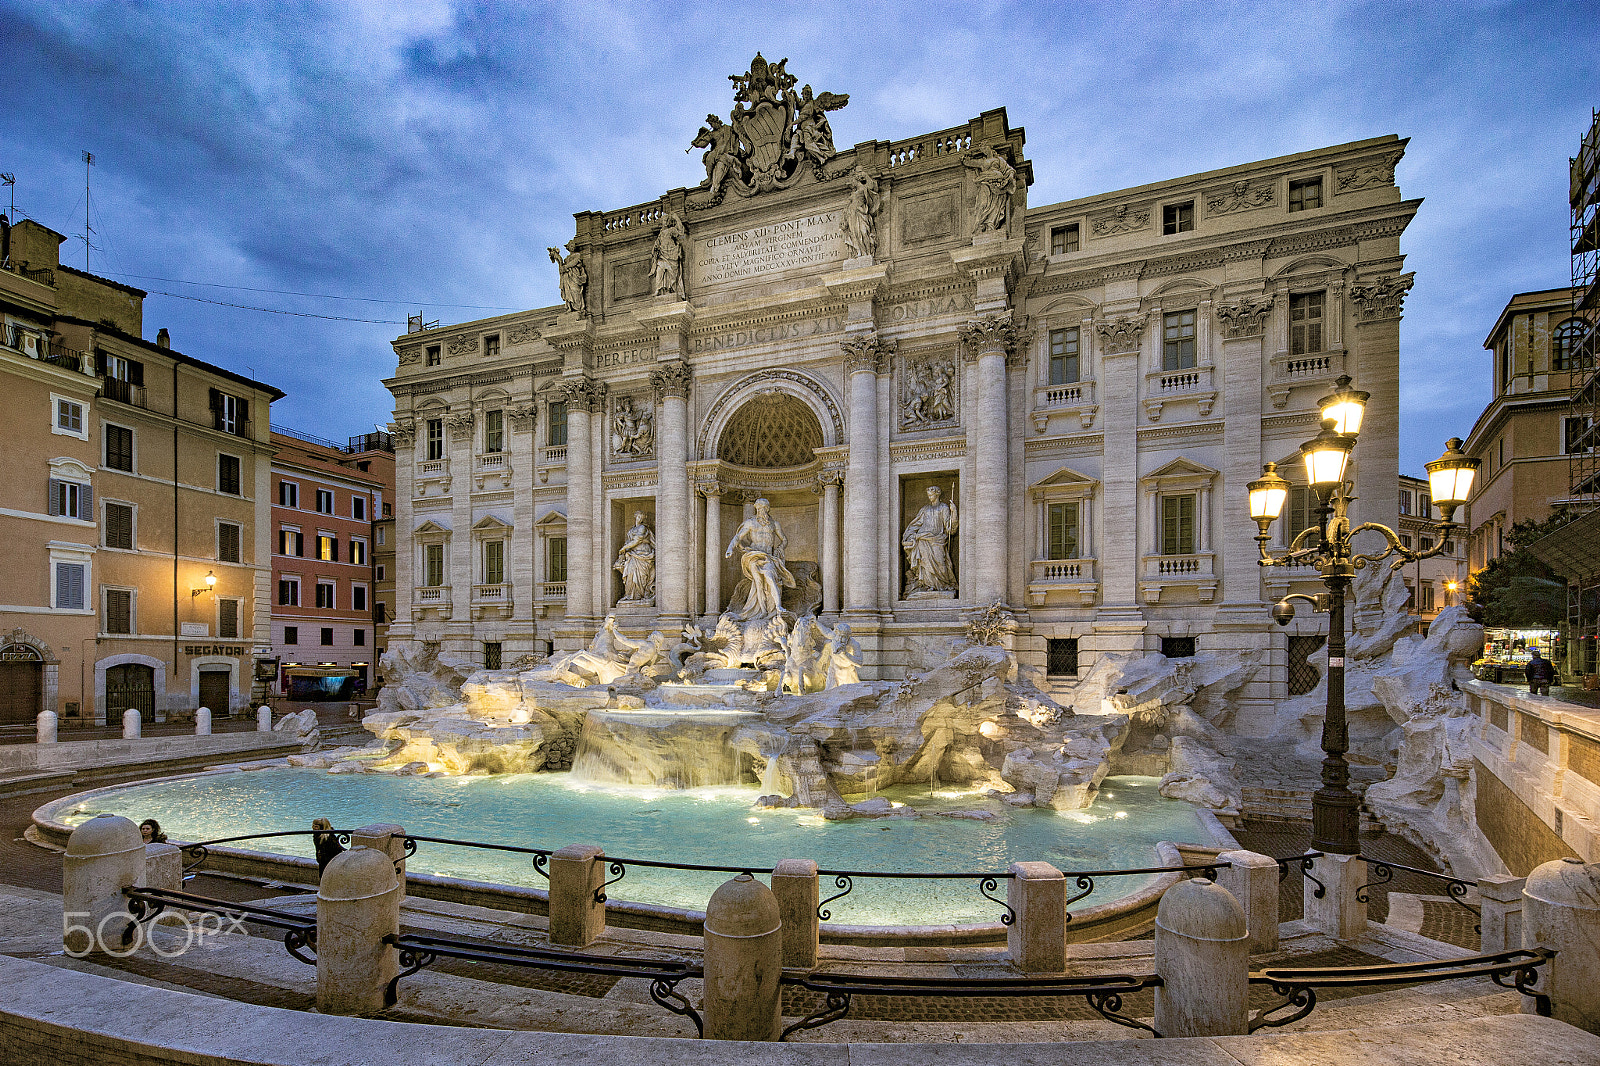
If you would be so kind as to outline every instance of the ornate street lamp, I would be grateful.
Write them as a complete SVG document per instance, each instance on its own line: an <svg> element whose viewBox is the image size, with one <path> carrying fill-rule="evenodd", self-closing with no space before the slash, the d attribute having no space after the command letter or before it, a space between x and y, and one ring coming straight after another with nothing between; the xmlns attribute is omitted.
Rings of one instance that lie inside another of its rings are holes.
<svg viewBox="0 0 1600 1066"><path fill-rule="evenodd" d="M1285 597L1272 607L1273 620L1284 626L1295 616L1293 600L1301 599L1330 615L1327 699L1321 746L1326 755L1321 769L1322 787L1313 795L1313 849L1336 854L1359 853L1359 798L1349 790L1348 735L1344 701L1345 643L1344 598L1355 571L1392 557L1391 569L1442 553L1452 529L1455 509L1466 502L1480 461L1460 452L1461 439L1452 437L1443 456L1427 465L1433 502L1443 517L1436 546L1423 552L1404 549L1396 532L1378 523L1364 523L1351 530L1347 515L1352 486L1345 475L1369 394L1353 389L1348 375L1339 377L1334 392L1321 400L1322 432L1300 447L1308 482L1318 496L1317 523L1298 533L1283 552L1269 551L1270 525L1281 514L1289 484L1276 474L1275 464L1266 464L1261 478L1249 484L1249 514L1257 524L1261 566L1315 565L1329 591L1313 596L1295 593ZM1388 546L1376 555L1351 555L1351 539L1368 530L1383 534Z"/></svg>

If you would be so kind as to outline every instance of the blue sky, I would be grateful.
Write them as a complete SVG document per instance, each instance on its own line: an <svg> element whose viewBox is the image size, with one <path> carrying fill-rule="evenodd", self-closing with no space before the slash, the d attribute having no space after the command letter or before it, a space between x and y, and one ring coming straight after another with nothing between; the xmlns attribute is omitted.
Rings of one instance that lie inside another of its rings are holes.
<svg viewBox="0 0 1600 1066"><path fill-rule="evenodd" d="M544 249L571 236L573 212L638 204L703 177L699 154L683 152L708 112L727 113L730 73L743 72L757 49L818 88L852 95L831 121L840 146L946 128L999 105L1027 132L1037 205L1386 133L1412 138L1396 178L1405 196L1426 199L1401 244L1417 277L1402 327L1402 469L1418 474L1449 434L1465 435L1490 393L1485 335L1511 293L1567 285L1567 162L1600 102L1596 3L934 3L678 4L242 3L0 3L8 78L0 120L0 169L15 174L18 212L72 236L84 233L84 149L94 153L91 269L147 289L306 313L398 321L400 326L267 314L154 295L146 299L146 336L167 325L176 348L284 388L273 421L338 440L388 420L392 348L409 308L447 323L556 302L556 275ZM198 285L194 282L363 298L335 300ZM82 267L83 243L63 244L64 261Z"/></svg>

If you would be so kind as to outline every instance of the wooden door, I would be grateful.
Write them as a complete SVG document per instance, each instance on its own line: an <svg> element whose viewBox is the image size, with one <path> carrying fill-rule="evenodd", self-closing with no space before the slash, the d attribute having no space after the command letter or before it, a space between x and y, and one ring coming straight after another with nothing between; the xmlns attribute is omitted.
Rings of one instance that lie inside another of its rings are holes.
<svg viewBox="0 0 1600 1066"><path fill-rule="evenodd" d="M0 661L0 725L32 724L43 709L43 662Z"/></svg>
<svg viewBox="0 0 1600 1066"><path fill-rule="evenodd" d="M214 718L229 715L229 672L225 670L201 670L199 677L199 705L210 709Z"/></svg>

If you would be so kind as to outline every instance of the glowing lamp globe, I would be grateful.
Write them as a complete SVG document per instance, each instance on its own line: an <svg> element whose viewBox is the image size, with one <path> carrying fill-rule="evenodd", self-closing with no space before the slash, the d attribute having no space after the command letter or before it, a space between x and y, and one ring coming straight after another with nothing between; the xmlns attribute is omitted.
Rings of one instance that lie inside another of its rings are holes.
<svg viewBox="0 0 1600 1066"><path fill-rule="evenodd" d="M1335 431L1342 434L1354 435L1359 432L1364 412L1364 407L1370 396L1367 392L1356 390L1351 387L1352 379L1347 375L1342 375L1336 380L1334 392L1318 401L1322 420L1333 419Z"/></svg>

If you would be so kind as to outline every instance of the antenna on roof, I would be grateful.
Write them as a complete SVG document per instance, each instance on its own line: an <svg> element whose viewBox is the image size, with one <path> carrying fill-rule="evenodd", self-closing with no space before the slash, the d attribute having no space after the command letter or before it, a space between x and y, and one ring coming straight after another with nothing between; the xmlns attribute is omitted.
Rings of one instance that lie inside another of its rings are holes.
<svg viewBox="0 0 1600 1066"><path fill-rule="evenodd" d="M92 247L92 236L95 232L90 223L90 169L94 164L94 155L85 149L82 154L86 170L85 187L86 198L85 203L85 233L82 237L85 243L85 271L88 272L90 268L90 251Z"/></svg>

